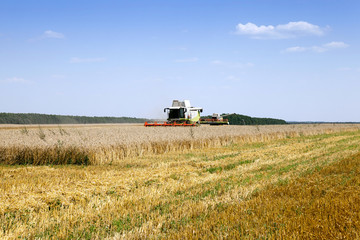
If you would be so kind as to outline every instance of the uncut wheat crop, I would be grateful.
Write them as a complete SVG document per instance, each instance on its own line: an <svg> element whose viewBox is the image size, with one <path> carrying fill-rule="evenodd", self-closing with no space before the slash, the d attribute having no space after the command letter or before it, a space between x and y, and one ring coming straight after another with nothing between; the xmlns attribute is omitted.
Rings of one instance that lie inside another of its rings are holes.
<svg viewBox="0 0 360 240"><path fill-rule="evenodd" d="M51 125L33 126L3 125L0 129L0 163L11 164L32 164L36 165L49 164L114 164L125 158L150 154L159 154L171 151L225 145L235 141L251 142L260 140L265 141L270 139L285 138L291 136L307 135L348 130L359 129L359 125L347 124L336 125L332 124L288 125L258 126L203 126L190 128L186 127L145 127L141 125L120 125Z"/></svg>

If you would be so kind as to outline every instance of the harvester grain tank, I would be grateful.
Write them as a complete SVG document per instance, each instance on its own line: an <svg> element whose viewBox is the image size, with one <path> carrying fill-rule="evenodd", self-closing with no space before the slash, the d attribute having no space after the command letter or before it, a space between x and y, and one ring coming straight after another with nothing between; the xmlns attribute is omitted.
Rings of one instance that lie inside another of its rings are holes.
<svg viewBox="0 0 360 240"><path fill-rule="evenodd" d="M163 123L149 123L145 122L145 126L147 127L152 126L195 126L200 124L200 114L203 110L202 108L194 107L192 107L189 100L180 101L178 100L173 100L172 105L171 107L164 108L164 112L166 112L168 117L167 118L167 122Z"/></svg>

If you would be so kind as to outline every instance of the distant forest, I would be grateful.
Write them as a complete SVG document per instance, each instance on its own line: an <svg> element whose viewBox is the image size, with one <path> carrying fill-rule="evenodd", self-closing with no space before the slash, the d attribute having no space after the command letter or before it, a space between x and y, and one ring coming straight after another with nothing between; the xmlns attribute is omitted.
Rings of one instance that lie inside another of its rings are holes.
<svg viewBox="0 0 360 240"><path fill-rule="evenodd" d="M230 125L270 125L287 124L287 122L285 120L269 118L260 118L252 117L244 115L237 114L233 113L235 114L222 114L224 119L228 119L230 123Z"/></svg>
<svg viewBox="0 0 360 240"><path fill-rule="evenodd" d="M122 117L96 117L78 116L56 115L41 114L31 113L0 113L0 124L84 124L117 123L144 123L147 119L138 118Z"/></svg>
<svg viewBox="0 0 360 240"><path fill-rule="evenodd" d="M147 119L140 118L120 117L97 117L79 116L57 115L40 114L32 113L0 113L0 124L90 124L113 123L143 123L150 120ZM269 118L259 118L242 115L233 113L235 114L223 114L223 118L228 119L231 125L267 125L284 124L288 124L285 120ZM207 116L203 118L211 118L211 116Z"/></svg>

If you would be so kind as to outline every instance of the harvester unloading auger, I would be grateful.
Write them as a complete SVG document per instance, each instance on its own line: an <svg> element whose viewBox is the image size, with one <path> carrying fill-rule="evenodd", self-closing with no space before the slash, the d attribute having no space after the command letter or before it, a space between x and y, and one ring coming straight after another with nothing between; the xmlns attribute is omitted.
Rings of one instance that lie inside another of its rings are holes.
<svg viewBox="0 0 360 240"><path fill-rule="evenodd" d="M161 123L156 122L152 123L145 122L144 127L167 126L188 126L192 127L193 126L197 126L201 124L220 125L229 124L228 120L221 117L217 114L213 114L212 119L201 119L200 114L203 110L202 108L192 107L189 100L180 101L176 100L173 100L172 106L164 109L164 112L167 112L168 117L167 122Z"/></svg>

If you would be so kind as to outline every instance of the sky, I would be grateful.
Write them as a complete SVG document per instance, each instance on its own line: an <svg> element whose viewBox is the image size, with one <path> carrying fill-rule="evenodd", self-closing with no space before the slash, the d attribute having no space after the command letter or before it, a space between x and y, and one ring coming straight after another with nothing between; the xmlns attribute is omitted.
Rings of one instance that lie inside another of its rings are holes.
<svg viewBox="0 0 360 240"><path fill-rule="evenodd" d="M257 117L270 117L293 121L360 121L360 0L200 0L196 1L142 0L93 1L89 0L0 0L0 112L23 113L36 113L89 116L119 116L154 118L167 118L162 109L171 105L173 99L189 99L194 107L202 107L205 115L216 113L237 113Z"/></svg>

